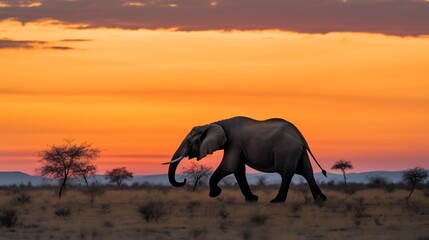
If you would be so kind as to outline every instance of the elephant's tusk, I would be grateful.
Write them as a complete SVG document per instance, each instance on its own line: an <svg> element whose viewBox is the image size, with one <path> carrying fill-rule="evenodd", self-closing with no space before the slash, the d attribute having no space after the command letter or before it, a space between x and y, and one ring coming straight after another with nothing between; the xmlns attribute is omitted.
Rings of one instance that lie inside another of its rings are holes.
<svg viewBox="0 0 429 240"><path fill-rule="evenodd" d="M163 165L174 163L180 161L185 157L181 156L169 162L165 162L161 164L165 164Z"/></svg>

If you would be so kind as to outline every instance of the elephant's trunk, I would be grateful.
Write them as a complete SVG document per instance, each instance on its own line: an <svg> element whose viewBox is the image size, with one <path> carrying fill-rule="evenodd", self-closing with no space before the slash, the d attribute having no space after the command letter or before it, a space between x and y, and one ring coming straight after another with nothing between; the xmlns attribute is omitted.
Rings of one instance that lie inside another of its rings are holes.
<svg viewBox="0 0 429 240"><path fill-rule="evenodd" d="M175 175L177 167L180 162L187 154L189 150L188 149L184 143L182 143L178 150L176 152L173 156L172 160L170 163L168 173L168 177L170 184L176 187L181 187L185 185L186 183L186 179L183 180L183 182L177 182L175 178Z"/></svg>
<svg viewBox="0 0 429 240"><path fill-rule="evenodd" d="M186 183L186 179L183 180L183 182L177 182L175 178L175 174L177 167L180 162L181 161L177 161L177 162L172 163L169 165L168 176L170 184L176 187L181 187L185 185Z"/></svg>

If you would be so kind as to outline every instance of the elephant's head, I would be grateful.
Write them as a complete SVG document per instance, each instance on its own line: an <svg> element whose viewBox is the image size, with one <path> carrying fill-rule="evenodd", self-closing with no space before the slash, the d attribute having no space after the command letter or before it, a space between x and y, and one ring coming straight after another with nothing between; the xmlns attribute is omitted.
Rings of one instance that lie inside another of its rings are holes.
<svg viewBox="0 0 429 240"><path fill-rule="evenodd" d="M196 158L199 160L203 158L217 150L221 149L225 143L227 139L226 135L222 127L216 124L211 124L207 125L194 127L191 131L185 138L173 156L171 161L163 164L170 164L168 174L169 180L172 185L176 187L180 187L186 184L186 179L182 182L177 182L175 179L175 175L176 169L179 163L183 158L188 157L189 159Z"/></svg>

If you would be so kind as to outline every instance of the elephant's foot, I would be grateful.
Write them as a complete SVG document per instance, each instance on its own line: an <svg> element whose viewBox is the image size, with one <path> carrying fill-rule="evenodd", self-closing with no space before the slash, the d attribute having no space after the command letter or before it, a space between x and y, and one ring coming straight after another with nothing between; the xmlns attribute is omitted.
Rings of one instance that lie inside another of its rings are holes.
<svg viewBox="0 0 429 240"><path fill-rule="evenodd" d="M210 187L210 189L209 196L211 197L215 197L219 196L222 190L217 186L213 186L215 187Z"/></svg>
<svg viewBox="0 0 429 240"><path fill-rule="evenodd" d="M274 203L284 203L286 199L276 197L276 198L273 199L269 202Z"/></svg>
<svg viewBox="0 0 429 240"><path fill-rule="evenodd" d="M258 196L251 194L253 195L251 195L247 197L245 197L246 202L257 202L259 198Z"/></svg>

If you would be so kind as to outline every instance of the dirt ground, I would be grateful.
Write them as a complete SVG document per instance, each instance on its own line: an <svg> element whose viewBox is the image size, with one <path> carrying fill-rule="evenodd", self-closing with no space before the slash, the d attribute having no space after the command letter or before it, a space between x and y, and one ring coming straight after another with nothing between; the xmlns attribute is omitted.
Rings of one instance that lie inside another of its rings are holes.
<svg viewBox="0 0 429 240"><path fill-rule="evenodd" d="M0 189L0 216L4 216L7 210L15 210L17 218L14 227L0 226L0 239L169 239L349 239L429 239L429 197L419 190L414 193L409 203L405 203L406 190L396 190L389 192L382 189L368 189L346 194L338 190L323 190L329 201L319 205L313 202L308 191L302 191L297 188L290 190L286 204L270 204L269 200L276 195L277 189L268 187L254 191L260 198L258 203L246 203L238 188L225 188L219 198L208 198L208 188L202 188L196 193L184 188L147 188L118 190L110 189L95 198L95 202L92 207L88 196L77 190L68 190L60 201L57 197L57 193L52 189Z"/></svg>

